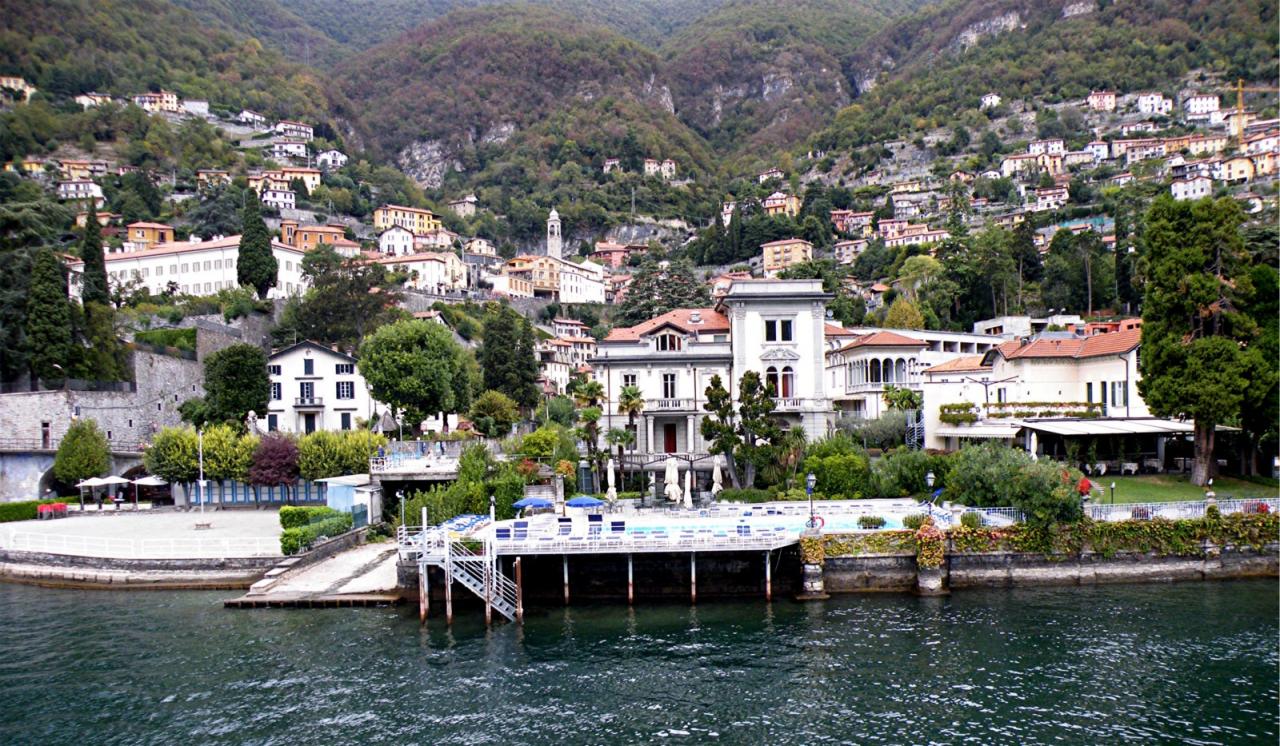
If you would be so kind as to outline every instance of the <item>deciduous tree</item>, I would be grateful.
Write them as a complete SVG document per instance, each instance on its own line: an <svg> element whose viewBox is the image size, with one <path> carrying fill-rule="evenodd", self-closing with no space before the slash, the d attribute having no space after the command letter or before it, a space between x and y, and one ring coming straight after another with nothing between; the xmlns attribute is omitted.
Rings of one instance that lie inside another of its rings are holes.
<svg viewBox="0 0 1280 746"><path fill-rule="evenodd" d="M81 419L73 422L60 442L53 464L53 475L61 482L68 485L74 485L88 478L104 476L110 471L110 455L108 441L94 420Z"/></svg>
<svg viewBox="0 0 1280 746"><path fill-rule="evenodd" d="M405 320L382 326L364 339L359 350L359 370L368 383L375 399L389 404L415 424L434 414L464 411L470 404L470 373L464 357L465 353L445 327L435 323L419 320Z"/></svg>

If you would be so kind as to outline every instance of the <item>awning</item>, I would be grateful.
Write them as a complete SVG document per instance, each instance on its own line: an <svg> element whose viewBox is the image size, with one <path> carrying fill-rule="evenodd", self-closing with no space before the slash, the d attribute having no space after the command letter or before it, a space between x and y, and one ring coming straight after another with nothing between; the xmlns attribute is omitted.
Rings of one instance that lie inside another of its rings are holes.
<svg viewBox="0 0 1280 746"><path fill-rule="evenodd" d="M1194 423L1190 421L1167 420L1156 418L1142 418L1124 419L1100 418L1095 419L1045 420L1040 421L1030 420L1022 422L1024 427L1039 432L1065 436L1091 436L1157 434L1179 435L1193 433Z"/></svg>
<svg viewBox="0 0 1280 746"><path fill-rule="evenodd" d="M1010 440L1014 439L1018 432L1018 428L1006 426L988 425L975 424L970 426L961 426L939 427L933 434L938 437L972 438L981 439L1003 439Z"/></svg>

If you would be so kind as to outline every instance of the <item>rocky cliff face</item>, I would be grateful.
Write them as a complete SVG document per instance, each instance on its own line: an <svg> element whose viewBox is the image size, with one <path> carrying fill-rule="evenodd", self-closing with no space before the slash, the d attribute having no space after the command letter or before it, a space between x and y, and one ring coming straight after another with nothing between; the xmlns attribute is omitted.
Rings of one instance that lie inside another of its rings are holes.
<svg viewBox="0 0 1280 746"><path fill-rule="evenodd" d="M450 147L438 140L423 140L414 142L400 151L396 158L397 167L421 186L428 188L438 188L443 182L445 174L449 171L461 171L463 166L451 153Z"/></svg>

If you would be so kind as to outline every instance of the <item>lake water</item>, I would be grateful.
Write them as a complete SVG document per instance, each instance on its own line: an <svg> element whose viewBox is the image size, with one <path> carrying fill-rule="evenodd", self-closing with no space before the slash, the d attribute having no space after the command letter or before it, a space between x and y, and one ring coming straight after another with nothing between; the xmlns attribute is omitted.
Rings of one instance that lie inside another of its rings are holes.
<svg viewBox="0 0 1280 746"><path fill-rule="evenodd" d="M424 744L839 743L1112 744L1116 743L1277 744L1278 583L1267 581L960 592L943 600L894 595L847 596L809 605L749 601L643 607L591 606L534 611L523 627L505 624L486 630L478 613L466 612L451 630L439 620L420 630L415 609L223 610L223 593L83 592L0 585L0 625L6 640L0 663L0 744Z"/></svg>

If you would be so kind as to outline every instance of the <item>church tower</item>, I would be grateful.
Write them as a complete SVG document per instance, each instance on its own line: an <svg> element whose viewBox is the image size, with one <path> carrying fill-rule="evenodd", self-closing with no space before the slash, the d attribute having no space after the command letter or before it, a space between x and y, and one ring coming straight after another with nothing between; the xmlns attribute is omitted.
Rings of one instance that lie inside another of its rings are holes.
<svg viewBox="0 0 1280 746"><path fill-rule="evenodd" d="M557 259L562 259L562 247L561 224L558 212L552 207L547 222L546 247L546 254Z"/></svg>

